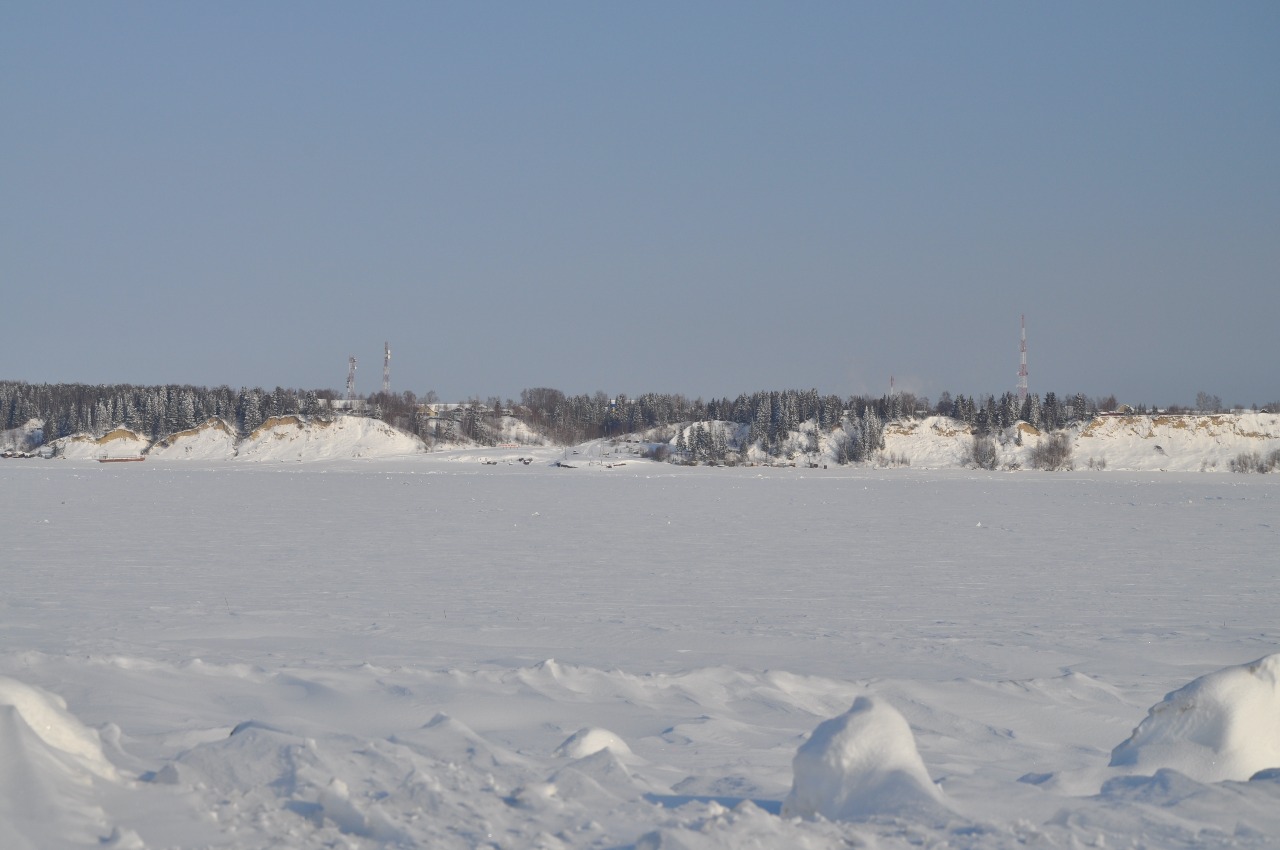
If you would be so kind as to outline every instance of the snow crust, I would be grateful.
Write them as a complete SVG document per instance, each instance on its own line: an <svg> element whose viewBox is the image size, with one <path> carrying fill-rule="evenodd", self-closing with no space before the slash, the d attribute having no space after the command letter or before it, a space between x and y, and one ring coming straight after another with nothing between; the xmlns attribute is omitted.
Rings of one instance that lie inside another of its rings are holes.
<svg viewBox="0 0 1280 850"><path fill-rule="evenodd" d="M1143 772L1170 768L1202 782L1243 781L1266 769L1280 768L1280 654L1273 654L1248 664L1229 667L1201 677L1172 692L1150 709L1146 718L1137 726L1130 738L1113 749L1110 764L1115 767L1131 767Z"/></svg>
<svg viewBox="0 0 1280 850"><path fill-rule="evenodd" d="M821 723L798 751L793 762L793 786L782 806L784 816L810 817L821 816L831 820L858 820L877 815L927 815L944 805L942 794L931 781L906 719L884 700L863 696L858 698L846 713Z"/></svg>

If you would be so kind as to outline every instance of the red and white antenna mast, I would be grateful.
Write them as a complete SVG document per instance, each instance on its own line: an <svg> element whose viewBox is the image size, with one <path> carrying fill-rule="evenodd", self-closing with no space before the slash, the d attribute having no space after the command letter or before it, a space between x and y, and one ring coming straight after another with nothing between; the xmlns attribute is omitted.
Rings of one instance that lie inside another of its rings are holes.
<svg viewBox="0 0 1280 850"><path fill-rule="evenodd" d="M346 397L349 402L355 400L355 377L357 365L357 360L354 355L349 357L349 370L346 385Z"/></svg>
<svg viewBox="0 0 1280 850"><path fill-rule="evenodd" d="M390 395L390 374L391 350L389 346L389 342L384 342L384 361L382 391L384 394Z"/></svg>
<svg viewBox="0 0 1280 850"><path fill-rule="evenodd" d="M1017 388L1019 401L1025 403L1028 393L1027 345L1026 339L1025 314L1021 316L1020 366L1018 374L1018 383Z"/></svg>

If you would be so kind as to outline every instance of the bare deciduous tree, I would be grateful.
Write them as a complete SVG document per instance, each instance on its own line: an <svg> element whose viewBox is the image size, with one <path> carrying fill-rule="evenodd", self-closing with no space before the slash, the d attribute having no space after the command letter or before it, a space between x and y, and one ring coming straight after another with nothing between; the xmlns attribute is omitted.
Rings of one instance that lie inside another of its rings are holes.
<svg viewBox="0 0 1280 850"><path fill-rule="evenodd" d="M979 434L974 436L970 445L966 462L971 464L981 469L993 470L997 468L998 462L998 453L996 443L990 436Z"/></svg>
<svg viewBox="0 0 1280 850"><path fill-rule="evenodd" d="M1054 433L1043 439L1033 448L1030 454L1030 461L1033 468L1051 471L1072 469L1072 449L1070 440L1065 433Z"/></svg>

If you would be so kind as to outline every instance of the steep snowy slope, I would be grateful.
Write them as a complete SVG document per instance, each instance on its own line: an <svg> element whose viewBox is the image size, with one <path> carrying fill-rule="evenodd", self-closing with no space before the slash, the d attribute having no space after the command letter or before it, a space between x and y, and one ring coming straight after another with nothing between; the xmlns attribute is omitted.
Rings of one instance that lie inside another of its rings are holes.
<svg viewBox="0 0 1280 850"><path fill-rule="evenodd" d="M265 462L310 461L340 458L382 458L418 454L425 450L424 444L417 437L404 433L377 419L348 416L331 420L305 419L295 416L271 417L237 445L236 459Z"/></svg>
<svg viewBox="0 0 1280 850"><path fill-rule="evenodd" d="M160 459L191 459L195 460L226 459L233 457L236 452L236 436L233 428L220 419L210 419L202 425L176 433L155 443L148 452L149 457Z"/></svg>
<svg viewBox="0 0 1280 850"><path fill-rule="evenodd" d="M137 457L148 449L150 441L142 435L124 428L117 428L98 438L87 435L76 435L56 441L54 445L58 455L70 459L94 459L128 457Z"/></svg>
<svg viewBox="0 0 1280 850"><path fill-rule="evenodd" d="M302 462L348 458L392 458L426 453L424 441L376 419L343 415L332 420L280 415L269 419L247 437L238 441L231 426L217 419L151 444L142 435L120 428L98 438L80 434L54 442L58 454L73 460L144 455L159 460L248 460L262 462ZM1235 460L1252 455L1262 460L1280 451L1280 415L1267 413L1103 416L1065 430L1071 449L1070 468L1139 471L1231 471ZM930 418L889 422L884 427L884 448L869 463L873 466L892 465L936 469L968 466L975 433L966 423L946 417ZM1050 435L1024 422L992 435L999 470L1033 468L1032 453ZM807 455L803 447L813 446L813 422L802 424L791 440L798 461L835 465L835 441L830 433L817 436L819 451ZM500 446L482 450L491 454L507 448L525 450L544 441L520 421L507 417L499 432ZM745 429L728 422L696 423L723 436L733 449L745 435ZM668 439L673 448L681 430L688 440L695 422L644 434L645 440ZM747 454L754 463L775 462L755 446ZM464 452L477 447L465 441L434 446ZM590 443L593 451L604 451L605 441Z"/></svg>
<svg viewBox="0 0 1280 850"><path fill-rule="evenodd" d="M1106 458L1107 468L1144 470L1155 469L1190 471L1209 469L1228 470L1232 459L1245 452L1257 452L1264 455L1280 448L1280 415L1265 413L1194 415L1108 416L1096 418L1080 431L1075 442L1076 456Z"/></svg>
<svg viewBox="0 0 1280 850"><path fill-rule="evenodd" d="M1264 413L1206 415L1145 415L1101 416L1082 426L1069 428L1073 467L1139 471L1229 471L1233 460L1243 453L1255 453L1264 457L1280 448L1280 415ZM940 468L963 466L973 439L973 431L963 423L946 417L932 417L928 419L888 423L884 431L886 456L896 456L917 467ZM993 436L999 460L998 468L1031 468L1031 451L1048 435L1024 422Z"/></svg>

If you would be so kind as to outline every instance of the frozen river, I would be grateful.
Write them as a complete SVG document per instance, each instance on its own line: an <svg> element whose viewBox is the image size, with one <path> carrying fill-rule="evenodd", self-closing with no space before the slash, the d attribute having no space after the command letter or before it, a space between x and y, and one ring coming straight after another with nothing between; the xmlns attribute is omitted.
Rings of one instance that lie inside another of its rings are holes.
<svg viewBox="0 0 1280 850"><path fill-rule="evenodd" d="M1280 821L1278 783L1250 783L1249 806L1184 806L1175 825L1102 794L1109 754L1164 694L1201 675L1280 651L1280 476L1249 475L678 468L646 463L575 469L420 459L280 465L7 461L0 465L4 534L0 557L0 674L65 698L71 718L98 734L120 777L65 791L51 772L49 801L80 813L63 827L26 823L11 804L12 833L33 843L103 837L120 846L485 846L743 846L834 846L857 837L911 844L913 831L960 846L1067 845L1083 836L1139 834L1190 847L1205 828L1257 846ZM911 722L926 768L955 803L955 822L926 824L798 822L775 815L791 781L790 760L803 736L866 691L885 697ZM553 778L569 758L555 748L581 727L608 729L624 746L584 760L578 785ZM279 754L299 740L316 755L305 771ZM250 741L227 733L244 720L263 724ZM406 777L446 771L417 789Z"/></svg>

